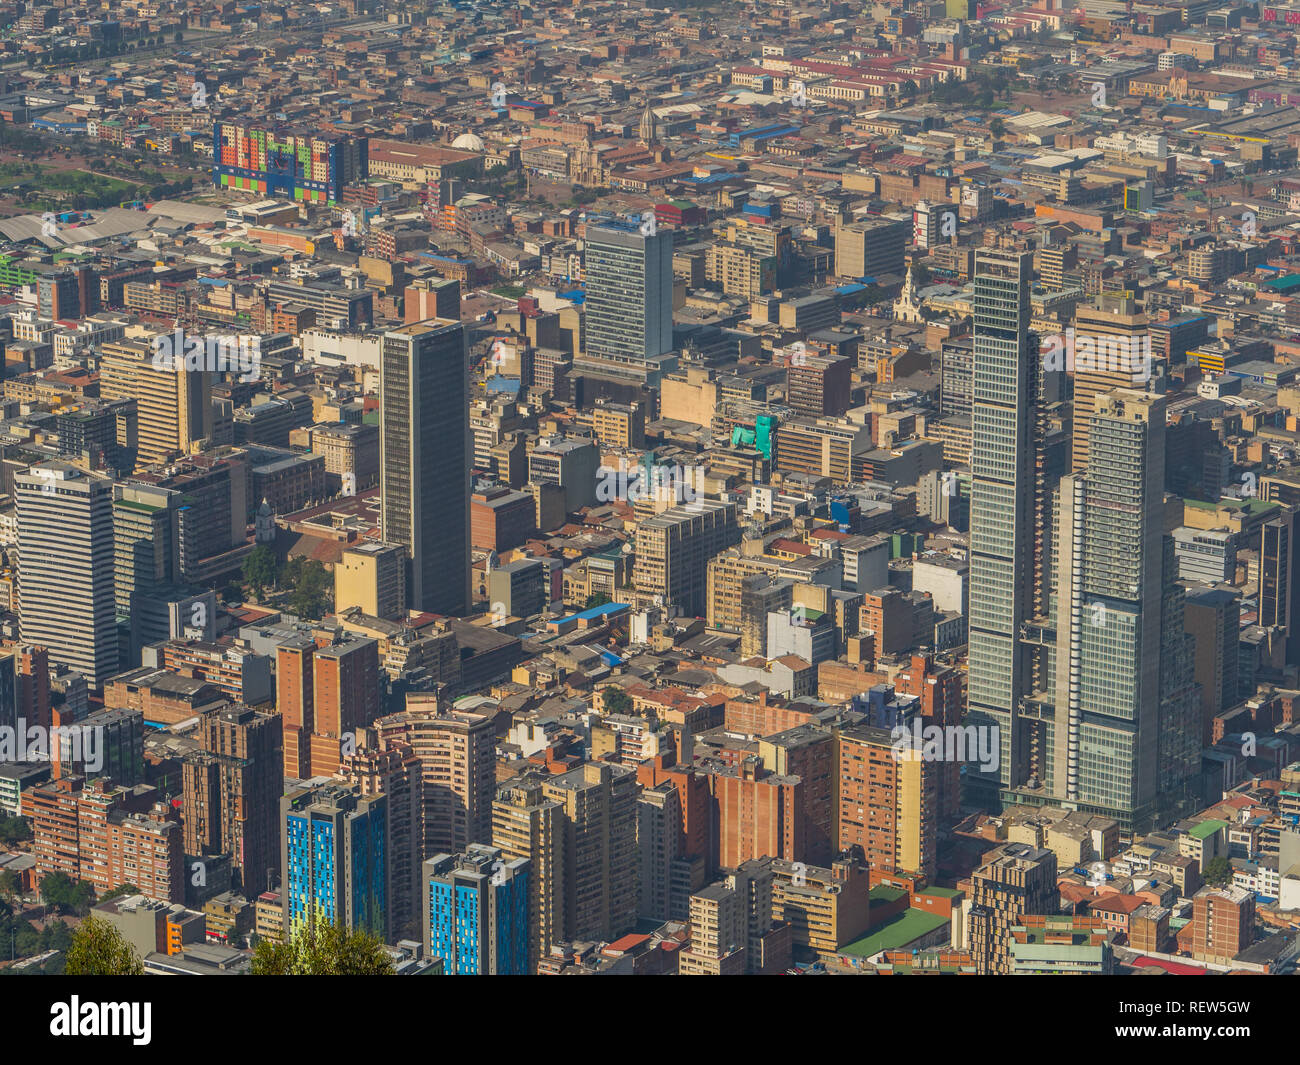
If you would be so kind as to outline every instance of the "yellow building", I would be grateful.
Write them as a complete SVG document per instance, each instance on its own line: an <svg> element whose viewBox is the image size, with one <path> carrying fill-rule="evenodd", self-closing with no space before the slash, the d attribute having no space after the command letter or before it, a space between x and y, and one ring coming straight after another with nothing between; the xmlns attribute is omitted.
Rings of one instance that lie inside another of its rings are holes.
<svg viewBox="0 0 1300 1065"><path fill-rule="evenodd" d="M136 402L137 463L141 466L165 461L178 455L190 454L212 431L211 374L208 370L158 369L154 367L154 352L151 345L136 340L103 344L100 368L100 389L102 398L110 400L134 398Z"/></svg>

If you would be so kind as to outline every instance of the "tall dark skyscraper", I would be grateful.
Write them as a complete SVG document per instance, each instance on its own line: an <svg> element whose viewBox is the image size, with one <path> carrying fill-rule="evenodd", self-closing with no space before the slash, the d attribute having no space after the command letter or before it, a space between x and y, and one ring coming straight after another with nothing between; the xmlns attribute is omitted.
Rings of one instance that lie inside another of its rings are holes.
<svg viewBox="0 0 1300 1065"><path fill-rule="evenodd" d="M383 343L380 386L381 532L387 542L402 544L408 552L407 603L415 609L442 614L462 614L470 607L469 544L470 454L466 338L462 323L433 319L386 332Z"/></svg>

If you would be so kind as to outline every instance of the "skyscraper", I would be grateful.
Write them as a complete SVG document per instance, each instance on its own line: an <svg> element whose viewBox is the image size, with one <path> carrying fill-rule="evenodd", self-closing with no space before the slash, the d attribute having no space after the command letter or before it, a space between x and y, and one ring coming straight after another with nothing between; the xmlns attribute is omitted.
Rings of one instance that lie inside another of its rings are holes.
<svg viewBox="0 0 1300 1065"><path fill-rule="evenodd" d="M388 803L385 795L360 796L358 789L330 783L319 787L295 789L281 798L279 807L282 820L281 861L285 938L315 915L350 928L364 928L388 941L390 930L388 832Z"/></svg>
<svg viewBox="0 0 1300 1065"><path fill-rule="evenodd" d="M395 935L419 936L420 919L419 909L422 856L421 820L422 780L420 765L409 745L398 744L386 749L375 749L375 730L367 729L358 741L358 751L344 756L336 777L345 783L359 788L362 795L384 794L388 799L391 926Z"/></svg>
<svg viewBox="0 0 1300 1065"><path fill-rule="evenodd" d="M1182 591L1174 583L1166 544L1163 500L1165 401L1162 397L1124 388L1094 397L1088 432L1089 460L1086 470L1062 479L1059 498L1056 720L1054 794L1063 801L1118 819L1127 831L1145 831L1155 815L1159 798L1182 799L1199 745L1199 712L1184 629Z"/></svg>
<svg viewBox="0 0 1300 1065"><path fill-rule="evenodd" d="M617 362L630 363L665 354L673 348L672 327L672 233L644 233L638 225L612 222L588 228L584 255L586 351L588 355Z"/></svg>
<svg viewBox="0 0 1300 1065"><path fill-rule="evenodd" d="M1011 843L997 850L971 877L972 891L966 914L969 949L979 974L1008 974L1011 970L1012 930L1023 916L1056 914L1060 898L1057 882L1057 860L1053 851L1035 848L1023 843Z"/></svg>
<svg viewBox="0 0 1300 1065"><path fill-rule="evenodd" d="M137 409L137 462L141 465L163 462L177 455L189 454L197 442L212 434L211 371L204 369L159 369L154 364L155 351L150 344L126 340L103 344L100 371L100 395L107 400L135 398Z"/></svg>
<svg viewBox="0 0 1300 1065"><path fill-rule="evenodd" d="M492 839L492 808L495 786L495 730L492 716L458 711L440 712L436 700L423 701L411 696L406 711L381 718L376 722L382 748L401 743L409 745L421 763L423 779L422 803L423 853L456 853L472 843L481 843Z"/></svg>
<svg viewBox="0 0 1300 1065"><path fill-rule="evenodd" d="M1143 366L1150 373L1150 341L1146 316L1138 312L1132 294L1126 291L1099 295L1093 307L1080 307L1075 318L1073 388L1074 414L1071 470L1077 473L1088 466L1088 435L1095 397L1117 388L1142 388Z"/></svg>
<svg viewBox="0 0 1300 1065"><path fill-rule="evenodd" d="M612 940L631 929L636 922L637 894L636 804L638 786L635 770L609 763L587 763L571 771L543 779L544 796L560 804L565 822L565 870L566 938Z"/></svg>
<svg viewBox="0 0 1300 1065"><path fill-rule="evenodd" d="M1016 787L1033 773L1020 707L1024 689L1020 634L1030 606L1032 563L1032 491L1031 404L1036 366L1029 334L1032 252L981 251L976 256L973 335L969 633L969 714L972 724L997 727L1001 749L997 781L980 781L986 786Z"/></svg>
<svg viewBox="0 0 1300 1065"><path fill-rule="evenodd" d="M539 959L548 955L552 944L565 939L565 821L561 804L545 796L540 782L533 780L514 780L503 784L493 805L492 842L506 860L527 859L531 865L528 885L530 942L528 972L535 973Z"/></svg>
<svg viewBox="0 0 1300 1065"><path fill-rule="evenodd" d="M283 790L281 717L277 714L228 705L215 707L201 714L198 735L201 750L188 754L182 764L182 813L184 852L193 860L221 854L229 854L242 892L251 899L272 886L280 845L280 821L277 815L277 800Z"/></svg>
<svg viewBox="0 0 1300 1065"><path fill-rule="evenodd" d="M381 496L381 532L385 541L404 545L409 559L406 603L412 608L442 614L464 613L470 605L469 543L470 457L465 330L461 323L432 320L385 332L381 360L380 394Z"/></svg>
<svg viewBox="0 0 1300 1065"><path fill-rule="evenodd" d="M423 895L424 946L431 956L444 959L443 975L524 975L536 972L527 968L530 947L528 898L529 860L522 858L506 859L498 848L476 843L457 855L440 854L424 862Z"/></svg>
<svg viewBox="0 0 1300 1065"><path fill-rule="evenodd" d="M14 476L20 558L21 628L23 641L47 647L51 662L78 670L95 689L120 668L118 638L115 624L112 491L112 481L59 462L45 462Z"/></svg>

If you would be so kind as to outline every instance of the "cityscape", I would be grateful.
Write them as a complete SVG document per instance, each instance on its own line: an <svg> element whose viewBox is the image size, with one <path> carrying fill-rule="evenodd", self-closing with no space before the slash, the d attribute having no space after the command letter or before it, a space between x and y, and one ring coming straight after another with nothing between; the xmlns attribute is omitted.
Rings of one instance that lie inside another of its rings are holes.
<svg viewBox="0 0 1300 1065"><path fill-rule="evenodd" d="M662 8L629 0L332 0L328 3L0 0L0 971L23 975L1294 975L1300 955L1300 31L1300 0L1035 0L686 0ZM55 1006L51 1035L148 1035L98 1007ZM1121 992L1133 1035L1244 1037L1245 1026L1176 1029Z"/></svg>

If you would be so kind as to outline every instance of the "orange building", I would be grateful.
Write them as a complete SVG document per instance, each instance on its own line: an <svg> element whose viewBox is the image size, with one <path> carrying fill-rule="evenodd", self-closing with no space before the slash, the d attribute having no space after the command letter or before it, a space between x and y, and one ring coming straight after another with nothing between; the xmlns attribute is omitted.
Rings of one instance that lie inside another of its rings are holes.
<svg viewBox="0 0 1300 1065"><path fill-rule="evenodd" d="M66 776L30 790L24 799L33 833L33 853L40 878L56 871L91 883L98 895L130 883L148 897L172 901L184 901L182 833L172 808L158 801L161 797L153 787L121 788L104 779L88 781L78 776Z"/></svg>
<svg viewBox="0 0 1300 1065"><path fill-rule="evenodd" d="M804 786L802 780L764 771L757 758L749 756L738 767L710 766L709 774L717 831L713 847L712 867L735 868L743 862L768 856L795 862L805 860Z"/></svg>

